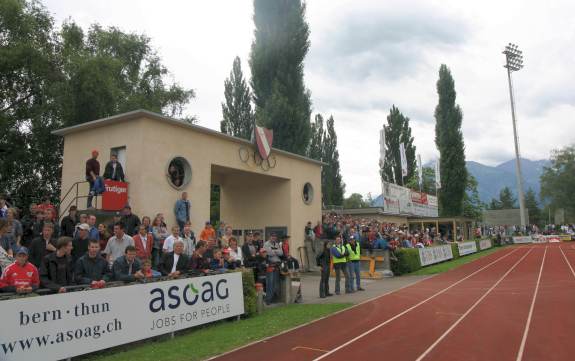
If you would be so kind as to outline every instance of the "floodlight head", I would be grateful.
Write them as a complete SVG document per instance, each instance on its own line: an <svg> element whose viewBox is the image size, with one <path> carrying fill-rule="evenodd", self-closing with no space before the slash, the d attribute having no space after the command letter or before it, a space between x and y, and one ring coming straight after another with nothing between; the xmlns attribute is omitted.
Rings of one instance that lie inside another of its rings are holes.
<svg viewBox="0 0 575 361"><path fill-rule="evenodd" d="M506 65L503 66L511 71L516 71L520 70L523 66L523 60L522 51L518 49L517 44L509 43L505 48L503 52L506 56Z"/></svg>

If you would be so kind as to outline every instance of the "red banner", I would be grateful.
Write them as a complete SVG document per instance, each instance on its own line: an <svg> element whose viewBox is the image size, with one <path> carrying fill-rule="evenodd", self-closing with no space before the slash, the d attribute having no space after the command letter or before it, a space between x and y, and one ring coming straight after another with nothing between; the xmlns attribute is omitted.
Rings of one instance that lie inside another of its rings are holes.
<svg viewBox="0 0 575 361"><path fill-rule="evenodd" d="M427 195L426 193L411 191L411 198L412 202L420 204L428 205Z"/></svg>
<svg viewBox="0 0 575 361"><path fill-rule="evenodd" d="M102 209L105 210L114 211L121 210L128 202L128 183L108 180L105 180L104 183L105 191L102 195Z"/></svg>

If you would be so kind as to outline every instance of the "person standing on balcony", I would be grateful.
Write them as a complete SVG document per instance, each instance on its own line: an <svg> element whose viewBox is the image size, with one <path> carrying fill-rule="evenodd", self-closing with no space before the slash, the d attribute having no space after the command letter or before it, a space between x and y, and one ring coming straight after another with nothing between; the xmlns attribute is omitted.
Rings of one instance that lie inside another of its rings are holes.
<svg viewBox="0 0 575 361"><path fill-rule="evenodd" d="M185 224L190 221L191 206L189 201L187 192L183 192L180 199L177 200L175 204L174 211L179 228L181 232L183 232Z"/></svg>
<svg viewBox="0 0 575 361"><path fill-rule="evenodd" d="M90 188L87 200L87 208L93 208L92 205L93 196L99 194L103 191L103 185L99 176L100 172L100 165L97 159L99 154L97 150L93 150L91 158L87 160L86 165L86 172L85 176Z"/></svg>
<svg viewBox="0 0 575 361"><path fill-rule="evenodd" d="M118 162L116 153L112 153L110 157L110 161L106 164L104 174L103 176L105 180L109 180L116 181L125 182L125 179L123 169L121 163Z"/></svg>

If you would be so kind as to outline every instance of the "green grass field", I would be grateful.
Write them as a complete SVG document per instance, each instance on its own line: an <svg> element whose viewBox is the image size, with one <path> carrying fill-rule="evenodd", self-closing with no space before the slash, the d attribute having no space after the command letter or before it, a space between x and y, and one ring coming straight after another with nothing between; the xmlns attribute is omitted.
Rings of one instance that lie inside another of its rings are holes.
<svg viewBox="0 0 575 361"><path fill-rule="evenodd" d="M411 275L430 275L444 272L488 255L498 251L502 249L502 247L495 247L481 252L461 257L454 260L448 261L422 268L416 271L408 274Z"/></svg>
<svg viewBox="0 0 575 361"><path fill-rule="evenodd" d="M351 306L351 303L338 303L336 304L295 304L268 309L261 315L239 321L224 321L196 330L188 331L169 340L149 341L143 344L126 346L109 351L105 351L95 356L89 356L84 360L103 361L136 360L141 361L188 361L205 359L225 352L247 344L279 333L305 323L328 315Z"/></svg>

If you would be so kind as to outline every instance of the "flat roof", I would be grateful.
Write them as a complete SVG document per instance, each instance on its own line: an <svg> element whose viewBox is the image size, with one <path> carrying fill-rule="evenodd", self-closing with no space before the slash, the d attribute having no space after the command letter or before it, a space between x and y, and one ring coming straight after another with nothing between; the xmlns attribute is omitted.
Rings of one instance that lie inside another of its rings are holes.
<svg viewBox="0 0 575 361"><path fill-rule="evenodd" d="M190 123L177 119L165 116L157 113L142 109L138 109L130 112L115 115L56 130L51 133L55 135L64 136L77 132L84 131L122 122L140 118L147 118L186 128L205 134L240 143L249 145L253 145L253 143L245 139L233 136L208 128ZM274 152L293 158L319 165L326 165L326 163L297 154L274 148L272 148Z"/></svg>

